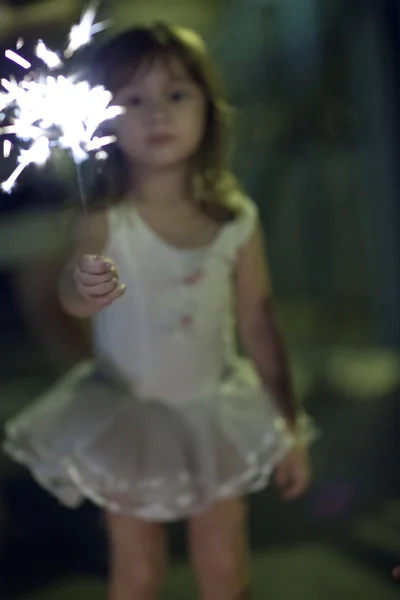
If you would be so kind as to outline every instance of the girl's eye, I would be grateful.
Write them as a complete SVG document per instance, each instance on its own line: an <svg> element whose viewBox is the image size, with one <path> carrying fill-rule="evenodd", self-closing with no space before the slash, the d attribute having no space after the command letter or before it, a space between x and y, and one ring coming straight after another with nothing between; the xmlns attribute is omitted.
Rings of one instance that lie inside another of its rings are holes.
<svg viewBox="0 0 400 600"><path fill-rule="evenodd" d="M142 106L143 102L143 100L140 96L134 95L136 96L133 96L126 101L126 105L130 107L138 107Z"/></svg>
<svg viewBox="0 0 400 600"><path fill-rule="evenodd" d="M169 94L169 98L172 102L176 102L178 103L184 100L187 96L188 95L187 92L183 91L174 91Z"/></svg>

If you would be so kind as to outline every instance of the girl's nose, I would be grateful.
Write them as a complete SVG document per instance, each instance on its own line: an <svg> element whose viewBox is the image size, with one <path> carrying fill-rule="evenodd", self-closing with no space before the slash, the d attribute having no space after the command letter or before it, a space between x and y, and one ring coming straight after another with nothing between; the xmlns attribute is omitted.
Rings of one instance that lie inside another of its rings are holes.
<svg viewBox="0 0 400 600"><path fill-rule="evenodd" d="M154 100L149 103L148 110L148 118L151 123L155 122L159 123L159 122L163 123L169 120L169 110L168 103L162 99L158 100Z"/></svg>

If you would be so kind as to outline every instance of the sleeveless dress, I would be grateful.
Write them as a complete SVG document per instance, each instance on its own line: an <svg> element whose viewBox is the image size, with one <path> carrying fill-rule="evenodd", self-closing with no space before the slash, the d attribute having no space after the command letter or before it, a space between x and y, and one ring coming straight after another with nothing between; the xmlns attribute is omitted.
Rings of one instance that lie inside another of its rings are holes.
<svg viewBox="0 0 400 600"><path fill-rule="evenodd" d="M123 297L99 313L93 320L95 359L77 366L34 403L6 424L5 451L30 469L37 481L67 506L77 507L87 498L108 510L156 521L177 520L201 512L220 499L239 497L264 488L274 468L290 448L292 441L273 401L264 390L252 364L237 353L236 344L233 274L239 249L249 238L255 227L257 210L251 200L240 198L240 217L224 226L209 247L198 250L180 250L159 238L130 206L120 205L109 210L109 235L104 254L116 261L121 281L128 286Z"/></svg>

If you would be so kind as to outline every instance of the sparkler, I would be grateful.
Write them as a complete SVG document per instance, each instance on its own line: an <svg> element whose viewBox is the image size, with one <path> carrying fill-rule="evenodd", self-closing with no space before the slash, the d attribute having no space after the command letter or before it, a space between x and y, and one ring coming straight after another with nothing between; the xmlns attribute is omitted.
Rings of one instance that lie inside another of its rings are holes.
<svg viewBox="0 0 400 600"><path fill-rule="evenodd" d="M61 74L68 60L75 54L77 50L90 43L92 35L105 28L106 23L94 23L96 11L92 5L84 13L78 25L73 26L69 35L69 43L62 56L48 48L42 40L38 41L34 53L44 67L41 71L30 71L32 64L13 49L7 50L5 56L29 72L20 82L13 78L0 80L4 91L0 91L0 121L8 117L11 124L0 128L0 136L13 135L25 145L19 150L18 165L12 174L1 185L2 191L11 192L19 176L28 165L44 165L50 157L53 149L57 148L69 151L76 166L78 179L81 183L80 164L91 156L92 151L97 161L107 157L104 147L116 141L114 136L95 137L95 133L105 121L113 119L124 111L121 107L110 106L112 94L101 86L91 87L87 81L79 79L77 74L67 75ZM6 158L11 155L13 144L8 139L3 142L3 154ZM86 210L84 190L80 184L81 199ZM23 45L23 40L18 40L16 48L18 51Z"/></svg>

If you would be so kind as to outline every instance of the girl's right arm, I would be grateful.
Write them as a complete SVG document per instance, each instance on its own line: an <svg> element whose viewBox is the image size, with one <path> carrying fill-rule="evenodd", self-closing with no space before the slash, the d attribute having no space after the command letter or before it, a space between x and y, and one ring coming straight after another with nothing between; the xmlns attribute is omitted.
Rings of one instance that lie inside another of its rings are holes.
<svg viewBox="0 0 400 600"><path fill-rule="evenodd" d="M75 232L74 248L71 258L62 271L59 282L59 297L61 305L67 313L77 318L90 318L101 310L123 295L126 287L118 283L118 273L115 263L110 259L100 256L107 242L107 219L105 211L88 216L88 224L82 221L78 223Z"/></svg>

